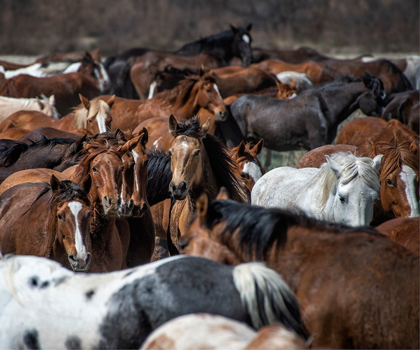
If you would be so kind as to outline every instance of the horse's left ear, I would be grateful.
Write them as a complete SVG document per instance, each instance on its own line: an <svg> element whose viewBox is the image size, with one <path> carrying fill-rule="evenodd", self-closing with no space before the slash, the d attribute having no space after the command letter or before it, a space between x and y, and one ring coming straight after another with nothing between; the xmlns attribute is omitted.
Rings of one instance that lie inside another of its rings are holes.
<svg viewBox="0 0 420 350"><path fill-rule="evenodd" d="M205 221L208 209L209 197L207 193L205 192L201 194L196 203L196 207L198 215L198 217L200 221L200 223L203 223Z"/></svg>
<svg viewBox="0 0 420 350"><path fill-rule="evenodd" d="M53 192L55 192L59 190L60 188L60 181L55 175L51 175L50 182L51 188Z"/></svg>
<svg viewBox="0 0 420 350"><path fill-rule="evenodd" d="M36 97L36 101L38 104L40 109L42 110L44 107L43 103L42 102L39 97Z"/></svg>
<svg viewBox="0 0 420 350"><path fill-rule="evenodd" d="M375 156L372 161L372 167L377 171L378 171L381 165L381 163L383 155L381 154L376 156Z"/></svg>
<svg viewBox="0 0 420 350"><path fill-rule="evenodd" d="M88 110L90 106L90 101L86 98L80 94L79 93L79 97L85 108Z"/></svg>
<svg viewBox="0 0 420 350"><path fill-rule="evenodd" d="M258 143L254 145L254 146L250 151L251 155L255 157L260 154L264 145L264 139L261 139Z"/></svg>
<svg viewBox="0 0 420 350"><path fill-rule="evenodd" d="M338 177L342 169L341 165L339 164L327 155L325 155L325 157L327 161L328 165L334 172L337 177Z"/></svg>
<svg viewBox="0 0 420 350"><path fill-rule="evenodd" d="M140 141L143 147L146 148L146 145L148 141L148 132L146 128L144 126L143 128L139 133L140 137Z"/></svg>
<svg viewBox="0 0 420 350"><path fill-rule="evenodd" d="M199 68L198 72L198 76L201 77L205 74L205 72L203 66Z"/></svg>
<svg viewBox="0 0 420 350"><path fill-rule="evenodd" d="M210 118L208 118L208 120L201 126L201 130L204 137L206 135L209 129L210 125Z"/></svg>
<svg viewBox="0 0 420 350"><path fill-rule="evenodd" d="M238 149L237 153L239 157L243 155L245 150L245 144L243 140L242 140L239 145L238 148Z"/></svg>
<svg viewBox="0 0 420 350"><path fill-rule="evenodd" d="M230 199L229 193L228 192L226 188L222 186L219 191L218 195L216 196L216 200L226 200Z"/></svg>
<svg viewBox="0 0 420 350"><path fill-rule="evenodd" d="M121 147L121 151L124 153L128 152L135 148L138 144L138 143L142 141L143 134L142 134L135 137L128 141Z"/></svg>
<svg viewBox="0 0 420 350"><path fill-rule="evenodd" d="M108 106L111 108L115 101L115 96L116 98L115 94L111 96L107 102Z"/></svg>
<svg viewBox="0 0 420 350"><path fill-rule="evenodd" d="M230 27L234 34L235 33L237 32L237 28L230 24Z"/></svg>
<svg viewBox="0 0 420 350"><path fill-rule="evenodd" d="M246 28L246 29L248 32L251 31L252 27L252 23L249 23L247 27Z"/></svg>
<svg viewBox="0 0 420 350"><path fill-rule="evenodd" d="M49 100L50 105L53 106L55 105L55 98L54 94L50 96L48 100Z"/></svg>
<svg viewBox="0 0 420 350"><path fill-rule="evenodd" d="M169 118L169 131L176 139L177 135L177 131L178 125L176 118L171 114Z"/></svg>

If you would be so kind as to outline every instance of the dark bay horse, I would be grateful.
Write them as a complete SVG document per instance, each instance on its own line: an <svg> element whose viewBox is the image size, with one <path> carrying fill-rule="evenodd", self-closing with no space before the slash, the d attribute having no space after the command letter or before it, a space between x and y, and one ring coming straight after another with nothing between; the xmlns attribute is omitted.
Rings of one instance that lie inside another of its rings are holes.
<svg viewBox="0 0 420 350"><path fill-rule="evenodd" d="M253 140L264 138L265 147L278 151L302 149L312 149L332 142L336 135L338 124L344 120L359 107L367 115L380 115L382 104L382 93L380 80L366 74L363 79L352 79L348 82L335 82L301 92L297 97L287 100L280 100L272 98L249 95L241 97L230 105L230 112L245 138Z"/></svg>
<svg viewBox="0 0 420 350"><path fill-rule="evenodd" d="M91 262L92 253L90 231L90 225L91 217L90 204L86 194L77 184L67 180L59 181L53 174L49 183L27 183L15 186L3 193L0 197L0 251L4 254L14 254L33 255L51 258L76 271L87 271Z"/></svg>
<svg viewBox="0 0 420 350"><path fill-rule="evenodd" d="M179 243L181 253L203 256L223 263L236 264L248 261L266 261L267 265L280 273L297 296L301 306L305 325L314 337L312 345L316 347L364 349L371 348L410 348L415 349L419 347L419 257L386 237L369 228L351 228L308 219L304 216L276 209L269 209L243 204L230 200L222 200L226 195L219 195L218 200L210 200L204 193L197 201L197 217Z"/></svg>
<svg viewBox="0 0 420 350"><path fill-rule="evenodd" d="M419 90L412 90L404 92L398 93L390 95L387 99L387 104L382 114L382 118L387 121L391 119L398 119L402 123L408 126L412 130L418 134L420 130L419 128L420 122L420 111Z"/></svg>

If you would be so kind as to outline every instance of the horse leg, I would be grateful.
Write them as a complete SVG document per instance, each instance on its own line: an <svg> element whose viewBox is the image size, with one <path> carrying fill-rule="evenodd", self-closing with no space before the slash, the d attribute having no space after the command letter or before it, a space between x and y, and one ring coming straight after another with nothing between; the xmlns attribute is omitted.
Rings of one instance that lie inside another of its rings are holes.
<svg viewBox="0 0 420 350"><path fill-rule="evenodd" d="M155 239L155 247L152 259L152 261L162 259L169 256L167 241L167 233L169 221L169 212L171 203L170 198L157 204L151 207L151 210L155 227L156 236Z"/></svg>
<svg viewBox="0 0 420 350"><path fill-rule="evenodd" d="M271 149L265 148L266 152L266 155L264 167L267 169L268 169L271 164L272 158L272 154Z"/></svg>

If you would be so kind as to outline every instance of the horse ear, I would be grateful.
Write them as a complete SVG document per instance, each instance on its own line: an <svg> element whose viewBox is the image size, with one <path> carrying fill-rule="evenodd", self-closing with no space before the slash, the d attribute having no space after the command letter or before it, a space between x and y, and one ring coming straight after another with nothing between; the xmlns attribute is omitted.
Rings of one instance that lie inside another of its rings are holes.
<svg viewBox="0 0 420 350"><path fill-rule="evenodd" d="M250 151L251 154L255 157L260 154L264 145L264 139L261 139Z"/></svg>
<svg viewBox="0 0 420 350"><path fill-rule="evenodd" d="M327 161L328 165L334 172L337 177L338 177L342 169L341 165L340 165L327 155L325 155L325 157Z"/></svg>
<svg viewBox="0 0 420 350"><path fill-rule="evenodd" d="M381 165L383 155L381 154L376 156L375 156L372 161L372 167L377 171L378 171Z"/></svg>
<svg viewBox="0 0 420 350"><path fill-rule="evenodd" d="M44 106L42 102L39 98L40 97L36 97L36 101L39 106L39 107L41 110L45 107Z"/></svg>
<svg viewBox="0 0 420 350"><path fill-rule="evenodd" d="M210 118L208 118L208 120L201 126L201 130L204 137L206 135L209 129L210 125Z"/></svg>
<svg viewBox="0 0 420 350"><path fill-rule="evenodd" d="M115 96L116 98L115 94L111 96L107 102L108 106L111 108L115 101Z"/></svg>
<svg viewBox="0 0 420 350"><path fill-rule="evenodd" d="M60 181L55 175L51 175L50 182L51 188L53 192L55 192L59 190L60 188Z"/></svg>
<svg viewBox="0 0 420 350"><path fill-rule="evenodd" d="M86 98L80 94L79 93L79 97L85 108L88 110L90 106L90 101Z"/></svg>
<svg viewBox="0 0 420 350"><path fill-rule="evenodd" d="M124 153L128 152L134 149L138 144L138 143L142 141L143 134L142 134L135 137L128 141L122 146L120 150Z"/></svg>
<svg viewBox="0 0 420 350"><path fill-rule="evenodd" d="M243 154L245 150L245 144L243 140L242 140L239 145L238 147L238 151L237 152L238 156L244 155Z"/></svg>
<svg viewBox="0 0 420 350"><path fill-rule="evenodd" d="M409 147L409 150L416 155L418 154L419 139L417 137L417 139L412 141Z"/></svg>
<svg viewBox="0 0 420 350"><path fill-rule="evenodd" d="M251 31L252 27L252 23L249 23L247 27L246 28L246 29L248 32Z"/></svg>
<svg viewBox="0 0 420 350"><path fill-rule="evenodd" d="M146 128L144 126L143 128L139 133L140 136L141 134L140 141L144 148L146 148L146 145L148 141L148 132Z"/></svg>
<svg viewBox="0 0 420 350"><path fill-rule="evenodd" d="M237 28L230 24L230 27L233 33L236 33L237 32Z"/></svg>
<svg viewBox="0 0 420 350"><path fill-rule="evenodd" d="M178 124L176 119L171 113L169 120L169 132L175 137L177 137L177 132Z"/></svg>
<svg viewBox="0 0 420 350"><path fill-rule="evenodd" d="M55 105L55 98L54 94L50 96L48 100L49 100L50 105L53 106Z"/></svg>
<svg viewBox="0 0 420 350"><path fill-rule="evenodd" d="M200 77L204 75L205 73L203 67L200 67L198 71L198 76Z"/></svg>
<svg viewBox="0 0 420 350"><path fill-rule="evenodd" d="M90 54L93 59L98 62L100 62L100 50L98 47L97 49L90 51Z"/></svg>
<svg viewBox="0 0 420 350"><path fill-rule="evenodd" d="M208 209L209 197L207 193L205 192L201 194L196 203L196 210L197 208L198 217L200 221L200 223L203 223L205 220L207 213Z"/></svg>
<svg viewBox="0 0 420 350"><path fill-rule="evenodd" d="M226 188L222 186L219 191L218 195L216 196L216 200L226 200L231 199L228 192Z"/></svg>

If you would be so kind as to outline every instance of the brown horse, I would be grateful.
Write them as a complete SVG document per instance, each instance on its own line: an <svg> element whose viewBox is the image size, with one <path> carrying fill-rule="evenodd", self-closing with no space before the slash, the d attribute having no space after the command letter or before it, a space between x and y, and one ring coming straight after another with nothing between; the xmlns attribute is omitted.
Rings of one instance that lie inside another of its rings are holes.
<svg viewBox="0 0 420 350"><path fill-rule="evenodd" d="M420 245L419 241L420 223L420 219L417 217L413 218L398 218L387 221L376 227L377 230L387 236L394 241L399 244L405 247L414 253L420 256Z"/></svg>
<svg viewBox="0 0 420 350"><path fill-rule="evenodd" d="M303 319L309 331L314 337L312 345L316 347L339 348L419 348L419 257L386 237L368 228L351 228L313 220L277 209L266 209L229 200L210 200L205 193L197 201L197 217L179 243L181 253L203 256L221 262L232 264L251 261L266 261L267 265L280 273L297 297L302 310ZM219 195L218 199L226 198L226 195Z"/></svg>
<svg viewBox="0 0 420 350"><path fill-rule="evenodd" d="M89 201L84 191L76 184L70 181L60 181L52 174L50 184L44 183L27 183L16 186L3 193L0 197L0 249L3 254L11 253L16 254L33 255L51 258L76 271L85 271L89 269L92 255L91 242L89 231L91 216Z"/></svg>
<svg viewBox="0 0 420 350"><path fill-rule="evenodd" d="M361 144L347 140L347 144L352 144L358 147L358 156L365 156L373 158L379 154L383 154L382 162L379 171L379 177L381 186L380 195L382 207L384 214L396 217L414 217L419 216L419 170L418 147L418 135L410 130L398 121L393 119L387 123L382 129L375 134L368 130L358 128L359 132L357 140L366 140ZM360 118L349 123L344 127L342 131L351 130L353 124L359 126L366 118ZM365 123L370 123L369 119Z"/></svg>
<svg viewBox="0 0 420 350"><path fill-rule="evenodd" d="M364 118L358 118L353 120L345 125L339 133L337 137L336 144L350 144L359 147L366 141L367 137L370 137L382 131L383 128L387 125L386 121L376 117L368 117Z"/></svg>
<svg viewBox="0 0 420 350"><path fill-rule="evenodd" d="M420 116L420 112L419 91L414 89L413 91L409 91L393 94L388 98L388 103L382 114L382 118L388 121L391 119L398 119L402 123L408 126L413 132L419 133Z"/></svg>
<svg viewBox="0 0 420 350"><path fill-rule="evenodd" d="M112 119L111 112L111 108L115 99L115 95L109 98L106 103L104 101L95 99L96 100L89 101L81 95L78 95L82 104L71 113L61 119L56 120L40 112L30 111L21 111L14 113L0 123L0 133L12 128L26 129L28 133L33 130L40 127L52 127L56 129L67 131L73 131L79 129L85 129L90 134L95 134L104 132L110 127Z"/></svg>
<svg viewBox="0 0 420 350"><path fill-rule="evenodd" d="M175 88L169 91L164 91L156 95L151 99L143 101L125 99L117 97L111 109L113 119L112 124L113 129L117 129L125 130L129 129L133 130L142 122L147 119L155 117L167 117L172 114L180 120L183 118L189 118L197 113L201 107L209 110L217 116L223 119L226 114L226 107L217 90L213 76L209 74L203 74L201 72L199 76L190 76L185 79ZM101 96L101 99L107 99L107 96Z"/></svg>

